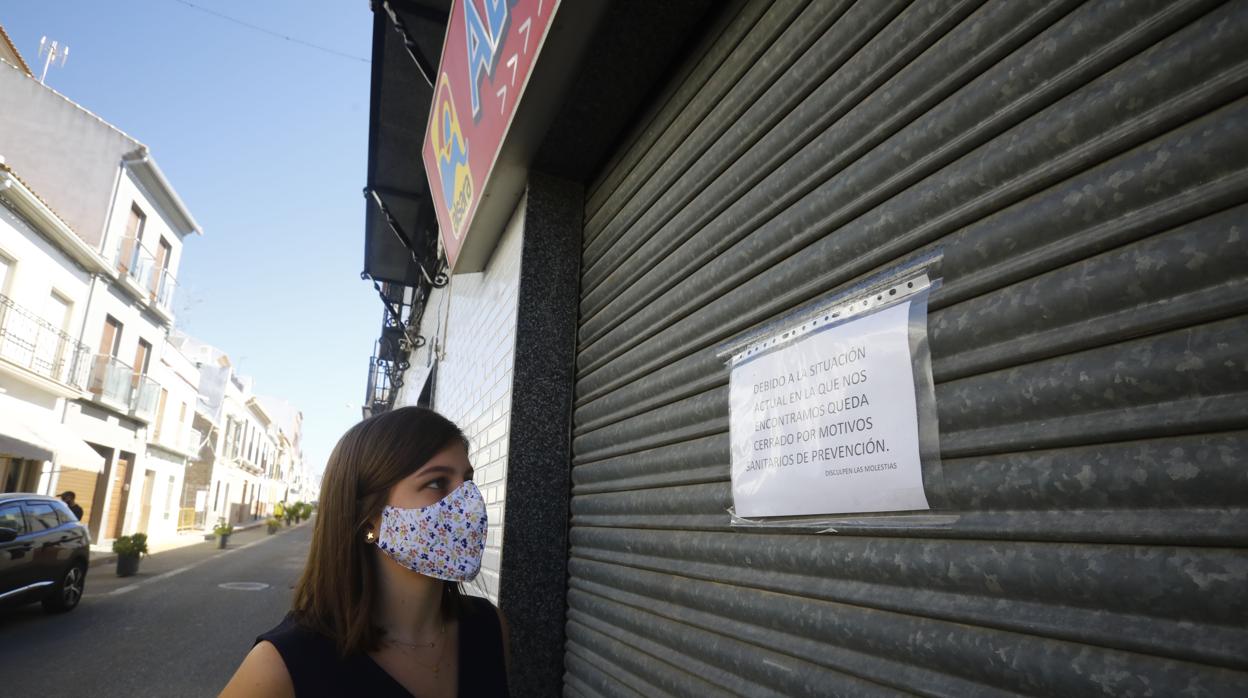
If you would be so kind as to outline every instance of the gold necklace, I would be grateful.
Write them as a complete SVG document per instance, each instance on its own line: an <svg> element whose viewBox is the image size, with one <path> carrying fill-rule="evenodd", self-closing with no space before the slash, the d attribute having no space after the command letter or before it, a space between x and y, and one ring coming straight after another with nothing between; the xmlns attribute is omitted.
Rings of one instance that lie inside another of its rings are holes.
<svg viewBox="0 0 1248 698"><path fill-rule="evenodd" d="M429 643L413 643L392 639L382 640L386 643L399 646L400 649L406 648L416 650L416 649L431 648L436 646L441 642L442 646L438 653L437 659L432 666L422 661L411 658L412 661L425 668L430 669L436 678L439 674L443 656L445 649L445 643L441 641L444 637L445 629L445 621L443 621L439 634L439 639Z"/></svg>

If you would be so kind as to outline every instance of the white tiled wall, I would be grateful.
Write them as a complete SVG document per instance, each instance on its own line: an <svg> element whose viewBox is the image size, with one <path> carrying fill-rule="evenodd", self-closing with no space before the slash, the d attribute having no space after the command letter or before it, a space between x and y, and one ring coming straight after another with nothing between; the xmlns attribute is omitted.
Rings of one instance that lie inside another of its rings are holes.
<svg viewBox="0 0 1248 698"><path fill-rule="evenodd" d="M508 440L519 277L525 203L521 200L483 273L455 274L446 288L433 291L421 324L421 333L430 340L426 346L438 357L433 407L461 427L471 443L470 459L475 469L475 480L487 502L489 529L482 573L469 587L470 592L497 600L505 508L504 502L508 457ZM406 385L396 400L396 406L415 404L419 396L420 385ZM412 357L413 366L424 365L428 356L423 350Z"/></svg>

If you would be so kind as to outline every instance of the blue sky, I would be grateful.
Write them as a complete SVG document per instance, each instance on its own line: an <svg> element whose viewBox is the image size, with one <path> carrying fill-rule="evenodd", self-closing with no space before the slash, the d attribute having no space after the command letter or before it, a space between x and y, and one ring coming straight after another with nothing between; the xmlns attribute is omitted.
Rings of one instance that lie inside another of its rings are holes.
<svg viewBox="0 0 1248 698"><path fill-rule="evenodd" d="M380 327L382 307L370 284L360 280L370 76L368 63L336 56L249 29L171 0L6 0L0 4L0 21L37 75L41 71L38 44L44 34L71 47L67 64L50 69L46 83L146 144L206 233L187 239L175 303L178 327L226 351L243 373L254 376L257 392L287 399L304 412L305 456L313 471L319 471L339 435L360 417L369 355ZM371 55L371 14L366 0L190 0L195 4L292 37L366 59Z"/></svg>

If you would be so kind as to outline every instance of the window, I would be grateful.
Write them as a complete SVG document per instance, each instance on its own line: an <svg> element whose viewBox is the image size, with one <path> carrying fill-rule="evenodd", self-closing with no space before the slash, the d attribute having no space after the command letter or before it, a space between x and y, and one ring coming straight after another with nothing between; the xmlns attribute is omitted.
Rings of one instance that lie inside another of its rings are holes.
<svg viewBox="0 0 1248 698"><path fill-rule="evenodd" d="M162 236L159 241L157 250L156 263L156 268L162 272L168 269L172 252L170 243Z"/></svg>
<svg viewBox="0 0 1248 698"><path fill-rule="evenodd" d="M128 237L131 237L137 240L141 239L143 229L145 225L146 216L137 204L132 204L126 232Z"/></svg>
<svg viewBox="0 0 1248 698"><path fill-rule="evenodd" d="M13 275L15 263L12 259L0 254L0 294L9 295L9 285Z"/></svg>
<svg viewBox="0 0 1248 698"><path fill-rule="evenodd" d="M140 243L145 225L146 216L136 204L132 204L125 235L121 241L118 251L117 266L120 271L136 276L140 253Z"/></svg>
<svg viewBox="0 0 1248 698"><path fill-rule="evenodd" d="M146 216L137 204L132 204L132 206L127 224L126 236L134 241L135 256L137 257L138 246L142 239L143 231L145 227Z"/></svg>
<svg viewBox="0 0 1248 698"><path fill-rule="evenodd" d="M63 332L69 332L72 316L72 302L54 290L49 296L47 308L45 312L45 318L58 329Z"/></svg>
<svg viewBox="0 0 1248 698"><path fill-rule="evenodd" d="M36 353L38 361L43 364L48 375L57 380L68 378L64 372L67 349L68 333L72 315L72 303L53 289L45 302L44 319L60 332L57 334L39 331L36 345Z"/></svg>
<svg viewBox="0 0 1248 698"><path fill-rule="evenodd" d="M46 503L31 503L27 505L28 519L32 532L38 532L55 528L61 524L55 511L51 505Z"/></svg>
<svg viewBox="0 0 1248 698"><path fill-rule="evenodd" d="M0 507L0 528L6 528L16 530L20 535L26 532L26 528L21 508L18 504Z"/></svg>
<svg viewBox="0 0 1248 698"><path fill-rule="evenodd" d="M142 375L147 375L150 365L150 360L152 352L152 345L143 339L139 339L134 366L135 373Z"/></svg>
<svg viewBox="0 0 1248 698"><path fill-rule="evenodd" d="M161 388L156 417L156 421L153 434L153 438L159 442L161 436L168 393L167 389Z"/></svg>
<svg viewBox="0 0 1248 698"><path fill-rule="evenodd" d="M119 350L123 327L122 323L110 315L107 315L105 320L103 332L101 338L99 354L115 358Z"/></svg>
<svg viewBox="0 0 1248 698"><path fill-rule="evenodd" d="M175 476L169 476L164 507L164 518L169 519L172 508L175 486Z"/></svg>
<svg viewBox="0 0 1248 698"><path fill-rule="evenodd" d="M63 502L57 501L50 504L55 510L60 524L77 522L78 519Z"/></svg>

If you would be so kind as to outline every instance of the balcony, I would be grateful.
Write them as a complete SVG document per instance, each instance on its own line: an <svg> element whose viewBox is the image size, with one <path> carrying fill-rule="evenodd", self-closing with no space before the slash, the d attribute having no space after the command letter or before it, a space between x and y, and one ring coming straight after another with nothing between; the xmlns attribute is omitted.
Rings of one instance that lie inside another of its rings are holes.
<svg viewBox="0 0 1248 698"><path fill-rule="evenodd" d="M159 309L163 309L167 314L172 312L173 295L177 285L175 276L167 268L160 270L160 274L152 274L153 285L151 299Z"/></svg>
<svg viewBox="0 0 1248 698"><path fill-rule="evenodd" d="M96 355L92 364L88 390L95 400L120 412L129 412L134 388L134 371L130 366L114 357L103 355Z"/></svg>
<svg viewBox="0 0 1248 698"><path fill-rule="evenodd" d="M139 374L131 374L131 391L130 414L137 419L148 422L154 418L158 407L160 388L158 383L145 375Z"/></svg>
<svg viewBox="0 0 1248 698"><path fill-rule="evenodd" d="M125 286L135 295L165 315L171 317L173 296L176 288L176 279L166 266L170 260L166 258L160 260L138 239L131 234L119 240L116 258L116 268L121 275Z"/></svg>
<svg viewBox="0 0 1248 698"><path fill-rule="evenodd" d="M155 265L155 258L139 239L132 235L128 235L119 240L116 258L116 265L117 271L134 284L140 288L148 287Z"/></svg>
<svg viewBox="0 0 1248 698"><path fill-rule="evenodd" d="M50 380L63 387L78 391L83 390L86 384L89 367L90 351L86 345L79 343L31 310L15 302L7 296L0 294L0 358L42 378Z"/></svg>

